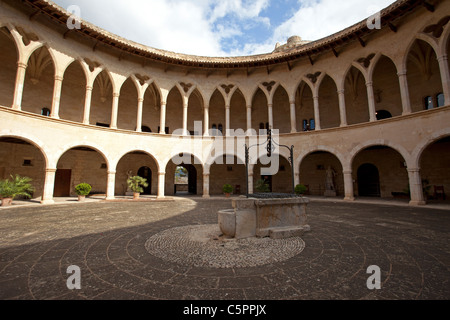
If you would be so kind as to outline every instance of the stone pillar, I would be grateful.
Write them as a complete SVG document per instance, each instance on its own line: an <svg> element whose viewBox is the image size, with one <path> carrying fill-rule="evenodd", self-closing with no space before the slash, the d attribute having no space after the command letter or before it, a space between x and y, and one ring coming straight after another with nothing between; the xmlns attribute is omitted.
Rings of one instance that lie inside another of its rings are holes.
<svg viewBox="0 0 450 320"><path fill-rule="evenodd" d="M27 64L19 62L18 65L16 78L14 96L13 104L12 108L16 110L21 110L21 105L22 101L24 84L26 71L27 67Z"/></svg>
<svg viewBox="0 0 450 320"><path fill-rule="evenodd" d="M61 93L62 87L63 77L58 75L59 76L55 76L54 87L53 98L52 102L51 115L49 115L53 118L59 119L59 113L60 103Z"/></svg>
<svg viewBox="0 0 450 320"><path fill-rule="evenodd" d="M203 176L203 198L210 198L210 173L204 173Z"/></svg>
<svg viewBox="0 0 450 320"><path fill-rule="evenodd" d="M346 106L345 97L345 91L343 90L339 90L338 93L339 102L340 118L341 122L340 126L343 127L347 126Z"/></svg>
<svg viewBox="0 0 450 320"><path fill-rule="evenodd" d="M251 135L252 129L252 107L251 105L247 105L246 109L247 111L247 136Z"/></svg>
<svg viewBox="0 0 450 320"><path fill-rule="evenodd" d="M161 104L160 119L160 134L165 134L166 118L166 102L162 102Z"/></svg>
<svg viewBox="0 0 450 320"><path fill-rule="evenodd" d="M411 196L410 205L414 206L425 205L426 203L425 199L424 198L422 182L420 174L420 169L416 168L410 169L409 167L408 169L409 183Z"/></svg>
<svg viewBox="0 0 450 320"><path fill-rule="evenodd" d="M230 105L226 105L225 110L225 136L230 136L230 113L231 107Z"/></svg>
<svg viewBox="0 0 450 320"><path fill-rule="evenodd" d="M91 102L92 98L93 86L88 86L90 85L86 86L85 104L83 118L83 124L89 124L90 122L90 114Z"/></svg>
<svg viewBox="0 0 450 320"><path fill-rule="evenodd" d="M115 178L116 172L114 171L108 171L107 180L107 189L106 200L114 200L115 198Z"/></svg>
<svg viewBox="0 0 450 320"><path fill-rule="evenodd" d="M439 63L440 70L442 83L443 91L445 98L445 105L450 105L450 74L448 61L448 57L447 55L443 55L437 59Z"/></svg>
<svg viewBox="0 0 450 320"><path fill-rule="evenodd" d="M320 114L319 103L319 97L317 96L315 96L313 97L314 101L314 106L315 124L315 130L321 130Z"/></svg>
<svg viewBox="0 0 450 320"><path fill-rule="evenodd" d="M205 105L204 110L204 135L205 137L209 137L209 105Z"/></svg>
<svg viewBox="0 0 450 320"><path fill-rule="evenodd" d="M137 117L136 131L138 132L142 132L142 121L143 105L144 99L141 97L139 97L138 100Z"/></svg>
<svg viewBox="0 0 450 320"><path fill-rule="evenodd" d="M117 129L118 111L119 101L120 93L113 93L112 111L111 114L111 123L110 128L113 129Z"/></svg>
<svg viewBox="0 0 450 320"><path fill-rule="evenodd" d="M344 178L344 182L345 196L344 200L347 201L353 201L355 200L354 193L354 188L352 172L351 170L344 170L343 172Z"/></svg>
<svg viewBox="0 0 450 320"><path fill-rule="evenodd" d="M276 129L274 128L273 115L273 105L274 104L270 103L268 105L268 114L269 128L272 129Z"/></svg>
<svg viewBox="0 0 450 320"><path fill-rule="evenodd" d="M165 197L165 172L159 172L158 175L158 189L157 198L160 199L164 199Z"/></svg>
<svg viewBox="0 0 450 320"><path fill-rule="evenodd" d="M290 111L291 129L291 133L297 133L297 129L296 114L296 108L295 101L291 101L290 104Z"/></svg>
<svg viewBox="0 0 450 320"><path fill-rule="evenodd" d="M54 195L54 188L56 169L46 169L45 172L44 188L42 197L41 204L54 204L53 193Z"/></svg>
<svg viewBox="0 0 450 320"><path fill-rule="evenodd" d="M410 114L412 112L410 98L408 85L407 76L407 71L403 71L398 73L401 97L402 102L403 114L404 115Z"/></svg>
<svg viewBox="0 0 450 320"><path fill-rule="evenodd" d="M183 135L188 135L188 129L187 131L188 125L188 102L186 101L184 102L183 103Z"/></svg>
<svg viewBox="0 0 450 320"><path fill-rule="evenodd" d="M376 108L374 95L373 82L368 82L366 83L368 99L369 110L370 122L374 122L377 121L376 112Z"/></svg>

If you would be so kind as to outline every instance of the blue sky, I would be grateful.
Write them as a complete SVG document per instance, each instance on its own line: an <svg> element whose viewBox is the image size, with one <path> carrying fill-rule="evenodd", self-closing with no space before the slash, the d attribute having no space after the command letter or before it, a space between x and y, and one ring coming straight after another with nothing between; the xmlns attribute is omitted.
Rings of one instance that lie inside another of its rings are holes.
<svg viewBox="0 0 450 320"><path fill-rule="evenodd" d="M316 40L334 33L365 19L394 2L393 0L348 0L342 1L330 0L168 0L54 0L57 4L66 9L73 5L79 6L81 18L122 37L156 48L182 53L204 56L238 56L260 54L273 51L277 42L285 43L290 36L295 35L301 36L305 40Z"/></svg>

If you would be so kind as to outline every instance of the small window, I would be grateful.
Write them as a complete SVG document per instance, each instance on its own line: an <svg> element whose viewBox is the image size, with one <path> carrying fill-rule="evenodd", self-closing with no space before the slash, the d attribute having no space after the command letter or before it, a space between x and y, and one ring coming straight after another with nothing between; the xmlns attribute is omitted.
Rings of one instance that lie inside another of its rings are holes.
<svg viewBox="0 0 450 320"><path fill-rule="evenodd" d="M306 120L303 120L302 125L303 131L308 131L309 129L309 125L308 120L304 119Z"/></svg>
<svg viewBox="0 0 450 320"><path fill-rule="evenodd" d="M150 133L153 131L147 126L142 126L141 128L142 132L146 133Z"/></svg>
<svg viewBox="0 0 450 320"><path fill-rule="evenodd" d="M107 164L106 163L102 163L100 169L107 169Z"/></svg>
<svg viewBox="0 0 450 320"><path fill-rule="evenodd" d="M314 119L310 119L310 130L315 130L316 129L315 124L315 120Z"/></svg>
<svg viewBox="0 0 450 320"><path fill-rule="evenodd" d="M25 167L32 167L33 165L32 160L30 159L24 159L23 162L22 166Z"/></svg>
<svg viewBox="0 0 450 320"><path fill-rule="evenodd" d="M443 107L445 104L445 97L443 93L439 93L436 97L437 102L437 106L439 107Z"/></svg>
<svg viewBox="0 0 450 320"><path fill-rule="evenodd" d="M48 108L43 108L41 111L41 115L49 117L51 112Z"/></svg>
<svg viewBox="0 0 450 320"><path fill-rule="evenodd" d="M101 123L97 122L96 125L96 126L109 128L111 126L109 124Z"/></svg>
<svg viewBox="0 0 450 320"><path fill-rule="evenodd" d="M264 123L260 123L259 125L259 129L262 130L266 129L265 128L265 127Z"/></svg>
<svg viewBox="0 0 450 320"><path fill-rule="evenodd" d="M224 125L220 124L219 123L218 128L219 133L217 134L222 135L223 133L223 126Z"/></svg>
<svg viewBox="0 0 450 320"><path fill-rule="evenodd" d="M431 96L426 96L424 100L425 104L425 110L429 110L434 108L434 105L433 100Z"/></svg>

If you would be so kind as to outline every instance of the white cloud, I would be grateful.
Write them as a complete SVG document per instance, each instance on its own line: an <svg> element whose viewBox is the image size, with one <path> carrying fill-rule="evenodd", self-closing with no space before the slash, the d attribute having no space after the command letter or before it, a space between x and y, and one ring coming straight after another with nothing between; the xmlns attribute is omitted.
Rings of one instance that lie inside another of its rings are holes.
<svg viewBox="0 0 450 320"><path fill-rule="evenodd" d="M269 17L261 15L263 11L269 7L271 0L125 0L54 0L65 9L74 3L81 8L82 18L108 31L134 41L156 48L182 53L206 56L226 56L249 55L271 52L277 42L285 43L288 37L299 34L304 40L316 40L341 30L372 15L374 5L381 9L395 1L392 0L348 0L344 1L328 0L299 0L299 9L291 17L279 26L272 26ZM255 29L267 33L267 41L260 43L237 43L240 39ZM225 39L230 47L226 53L222 46Z"/></svg>

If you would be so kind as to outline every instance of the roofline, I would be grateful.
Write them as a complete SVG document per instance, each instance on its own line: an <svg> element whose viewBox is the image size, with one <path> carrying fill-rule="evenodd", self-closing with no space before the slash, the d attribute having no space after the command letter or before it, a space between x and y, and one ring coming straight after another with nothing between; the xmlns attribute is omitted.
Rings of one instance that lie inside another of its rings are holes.
<svg viewBox="0 0 450 320"><path fill-rule="evenodd" d="M313 56L326 51L331 51L338 57L338 48L353 42L358 41L364 48L366 44L365 38L381 30L369 29L367 25L367 19L358 23L332 35L294 48L289 51L248 56L234 57L206 57L177 53L154 48L131 41L111 33L88 22L81 20L81 29L69 30L77 33L127 53L161 63L178 66L209 69L220 69L266 67L283 63L288 63L307 57L313 65ZM389 27L394 31L397 27L394 22L423 6L430 10L430 4L425 0L398 0L381 11L381 28ZM50 0L23 0L22 2L27 4L36 10L36 13L41 13L62 24L66 25L71 15L70 13Z"/></svg>

